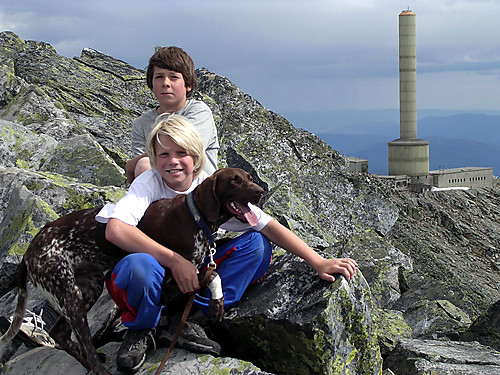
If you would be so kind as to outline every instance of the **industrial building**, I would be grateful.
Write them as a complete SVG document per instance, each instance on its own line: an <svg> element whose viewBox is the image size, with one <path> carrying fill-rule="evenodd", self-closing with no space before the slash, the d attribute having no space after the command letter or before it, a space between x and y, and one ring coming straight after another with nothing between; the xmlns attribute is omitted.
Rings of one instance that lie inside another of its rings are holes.
<svg viewBox="0 0 500 375"><path fill-rule="evenodd" d="M349 163L349 169L356 172L363 173L368 173L368 160L356 157L350 156L352 157L347 157L347 159Z"/></svg>
<svg viewBox="0 0 500 375"><path fill-rule="evenodd" d="M463 168L443 169L435 171L430 171L430 175L432 179L431 185L438 188L465 187L475 188L476 187L493 186L493 168L479 167L465 167Z"/></svg>
<svg viewBox="0 0 500 375"><path fill-rule="evenodd" d="M421 192L435 188L472 188L492 186L494 182L493 168L477 167L467 167L429 171L429 142L417 138L416 68L416 14L409 9L399 13L399 86L400 108L400 137L388 143L388 175L378 177L391 181L395 189ZM359 160L352 158L353 168L358 168ZM369 161L365 161L366 167Z"/></svg>

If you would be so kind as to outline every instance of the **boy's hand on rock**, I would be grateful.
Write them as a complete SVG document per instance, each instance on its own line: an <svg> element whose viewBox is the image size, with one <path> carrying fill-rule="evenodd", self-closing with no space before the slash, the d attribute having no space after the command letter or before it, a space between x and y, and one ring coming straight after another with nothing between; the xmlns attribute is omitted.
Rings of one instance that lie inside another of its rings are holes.
<svg viewBox="0 0 500 375"><path fill-rule="evenodd" d="M332 274L341 274L345 276L347 280L350 280L354 275L358 266L358 265L353 259L347 258L336 258L332 259L325 259L321 265L318 271L319 277L324 280L333 282L336 278Z"/></svg>

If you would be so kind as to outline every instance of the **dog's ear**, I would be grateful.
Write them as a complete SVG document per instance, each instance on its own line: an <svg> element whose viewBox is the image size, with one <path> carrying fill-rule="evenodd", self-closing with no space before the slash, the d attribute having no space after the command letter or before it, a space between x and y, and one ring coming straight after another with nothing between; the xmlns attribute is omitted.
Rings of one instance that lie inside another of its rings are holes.
<svg viewBox="0 0 500 375"><path fill-rule="evenodd" d="M195 191L194 200L199 209L206 217L209 222L216 222L220 215L220 203L217 197L216 192L217 176L217 172L212 175L204 180Z"/></svg>

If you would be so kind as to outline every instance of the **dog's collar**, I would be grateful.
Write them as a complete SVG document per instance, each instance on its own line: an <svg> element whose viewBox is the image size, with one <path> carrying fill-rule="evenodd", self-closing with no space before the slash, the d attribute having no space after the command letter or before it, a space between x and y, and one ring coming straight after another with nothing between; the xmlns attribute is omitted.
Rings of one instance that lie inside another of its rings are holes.
<svg viewBox="0 0 500 375"><path fill-rule="evenodd" d="M211 245L214 243L215 239L212 232L207 225L205 221L202 217L200 212L194 200L193 192L191 192L186 195L186 203L189 211L194 220L200 229L202 230L210 244Z"/></svg>

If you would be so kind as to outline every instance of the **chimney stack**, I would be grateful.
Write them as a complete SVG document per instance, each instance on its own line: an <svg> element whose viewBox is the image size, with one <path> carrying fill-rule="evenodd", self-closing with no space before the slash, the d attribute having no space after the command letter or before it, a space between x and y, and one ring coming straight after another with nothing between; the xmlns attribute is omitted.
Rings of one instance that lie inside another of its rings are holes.
<svg viewBox="0 0 500 375"><path fill-rule="evenodd" d="M429 174L429 142L417 138L417 116L416 93L416 15L412 11L408 9L400 13L399 18L399 67L400 89L400 138L388 143L389 175L394 175L420 176Z"/></svg>

